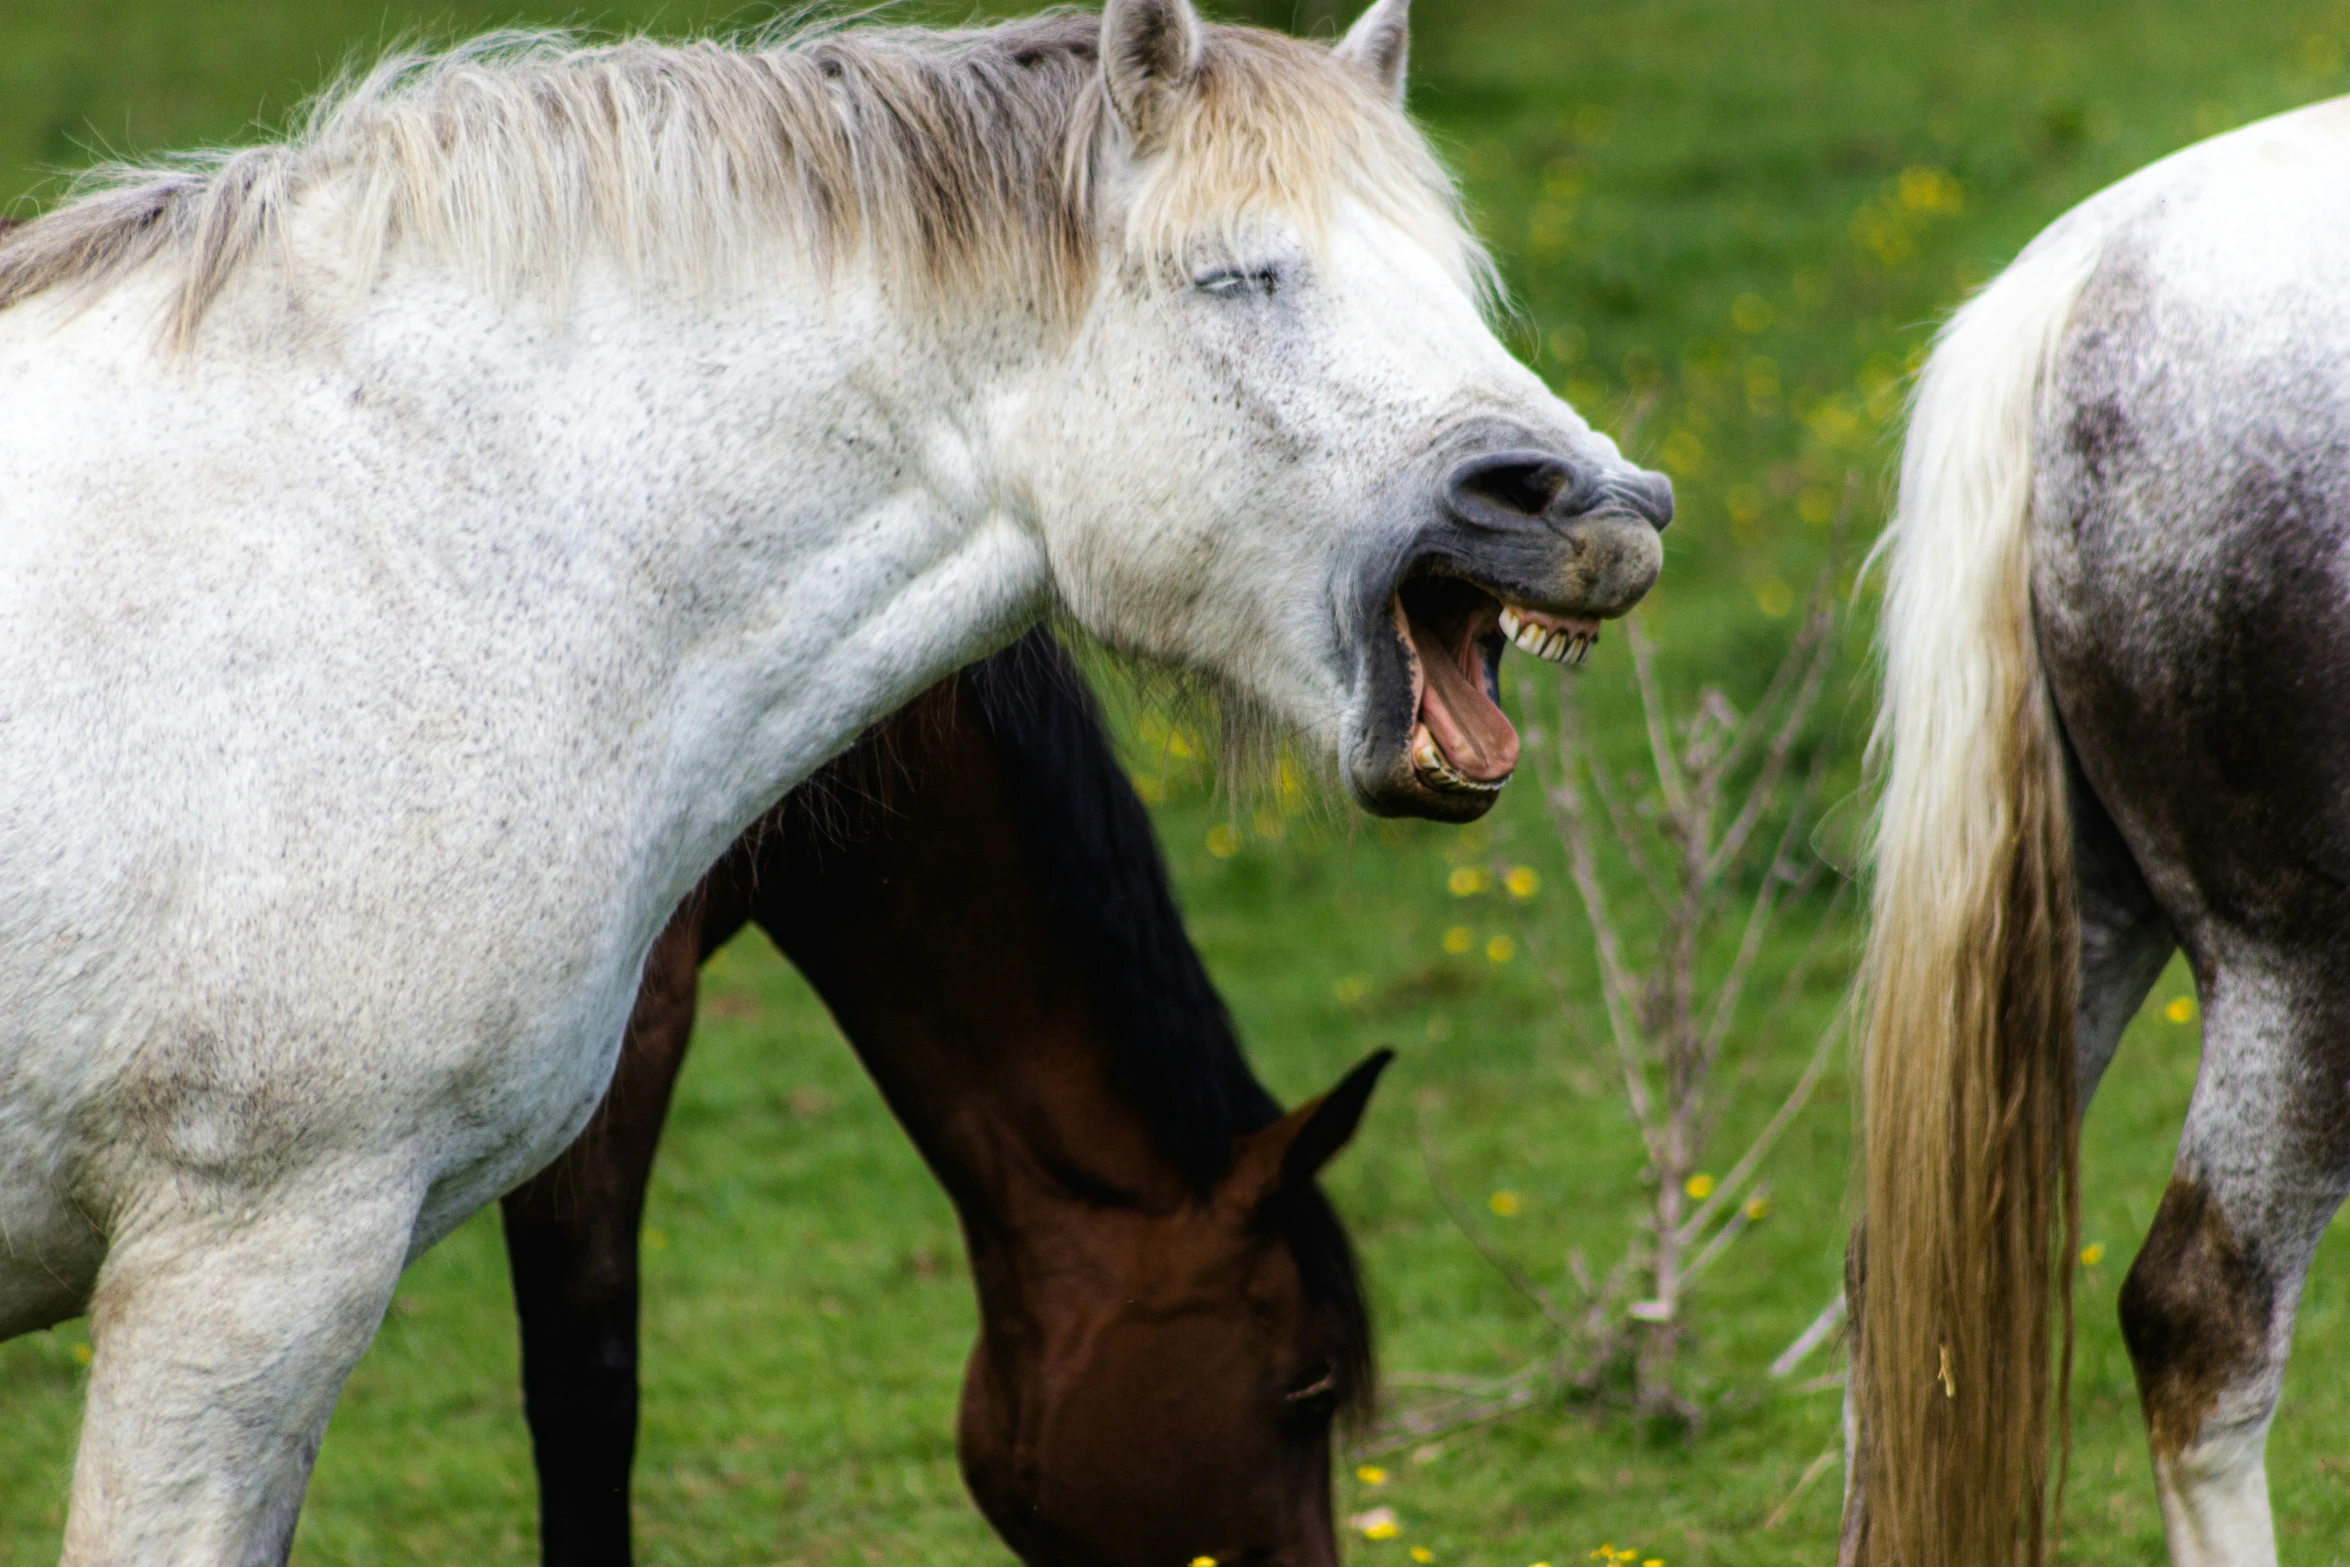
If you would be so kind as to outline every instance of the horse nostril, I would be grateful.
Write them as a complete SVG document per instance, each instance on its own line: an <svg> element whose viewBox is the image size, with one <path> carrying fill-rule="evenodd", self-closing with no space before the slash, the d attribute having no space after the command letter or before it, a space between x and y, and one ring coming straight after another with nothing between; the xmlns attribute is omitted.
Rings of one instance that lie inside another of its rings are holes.
<svg viewBox="0 0 2350 1567"><path fill-rule="evenodd" d="M1556 456L1529 450L1488 454L1465 461L1455 467L1448 481L1448 497L1455 513L1472 521L1505 522L1543 518L1578 486L1574 467Z"/></svg>
<svg viewBox="0 0 2350 1567"><path fill-rule="evenodd" d="M1661 533L1671 522L1675 513L1675 498L1671 479L1660 473L1648 472L1640 475L1628 488L1635 490L1632 500L1633 507Z"/></svg>

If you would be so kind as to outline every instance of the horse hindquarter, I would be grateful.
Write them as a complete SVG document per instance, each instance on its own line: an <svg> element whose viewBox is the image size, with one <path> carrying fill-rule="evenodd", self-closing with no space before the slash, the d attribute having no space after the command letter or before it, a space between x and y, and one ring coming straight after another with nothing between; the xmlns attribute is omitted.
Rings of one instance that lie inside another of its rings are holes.
<svg viewBox="0 0 2350 1567"><path fill-rule="evenodd" d="M2160 187L2164 199L2116 226L2097 277L2082 298L2041 419L2033 542L2038 620L2049 679L2082 768L2193 964L2204 1008L2203 1057L2170 1184L2121 1294L2122 1324L2139 1383L2172 1557L2182 1567L2263 1567L2276 1559L2262 1460L2307 1264L2350 1182L2350 961L2350 741L2340 716L2350 709L2350 474L2349 272L2334 242L2350 212L2339 186L2343 111L2321 106L2184 154Z"/></svg>

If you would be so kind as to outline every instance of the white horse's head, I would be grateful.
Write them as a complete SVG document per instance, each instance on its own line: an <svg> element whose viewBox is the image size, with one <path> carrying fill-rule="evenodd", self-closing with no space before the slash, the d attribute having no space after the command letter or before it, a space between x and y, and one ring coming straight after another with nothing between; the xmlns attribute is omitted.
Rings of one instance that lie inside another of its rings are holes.
<svg viewBox="0 0 2350 1567"><path fill-rule="evenodd" d="M1334 48L1199 21L1188 0L1109 0L1102 21L1102 122L1093 146L1099 281L1038 427L1037 493L1058 588L1077 618L1116 647L1208 674L1329 747L1359 803L1376 812L1468 820L1487 809L1516 762L1518 739L1495 699L1505 639L1555 659L1580 655L1602 619L1626 612L1655 580L1672 503L1668 480L1634 466L1500 345L1483 318L1485 259L1459 224L1453 190L1401 108L1407 0L1380 0Z"/></svg>

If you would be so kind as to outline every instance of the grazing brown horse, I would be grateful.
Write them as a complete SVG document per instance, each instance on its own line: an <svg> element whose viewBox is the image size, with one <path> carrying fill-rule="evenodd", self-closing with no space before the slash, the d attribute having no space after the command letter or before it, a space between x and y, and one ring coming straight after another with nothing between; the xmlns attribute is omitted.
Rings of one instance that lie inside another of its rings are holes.
<svg viewBox="0 0 2350 1567"><path fill-rule="evenodd" d="M1183 931L1149 825L1074 674L1049 638L1037 634L934 689L759 823L684 904L651 957L616 1079L590 1128L562 1159L504 1200L506 1233L523 1330L525 1396L540 1477L543 1560L551 1567L612 1567L629 1561L628 1479L637 1404L638 1228L655 1147L692 1025L698 965L747 923L757 922L816 987L957 1208L978 1293L982 1328L966 1374L957 1441L966 1482L994 1528L1027 1563L1177 1567L1196 1558L1297 1567L1335 1565L1329 1472L1333 1416L1370 1393L1370 1336L1347 1239L1313 1175L1352 1135L1388 1053L1379 1051L1325 1096L1284 1117L1243 1062L1229 1019Z"/></svg>

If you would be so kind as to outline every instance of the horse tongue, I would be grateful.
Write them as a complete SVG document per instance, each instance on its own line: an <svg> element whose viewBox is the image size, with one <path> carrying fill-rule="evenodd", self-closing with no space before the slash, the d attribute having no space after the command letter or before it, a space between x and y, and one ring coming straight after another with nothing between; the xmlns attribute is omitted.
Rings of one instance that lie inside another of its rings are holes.
<svg viewBox="0 0 2350 1567"><path fill-rule="evenodd" d="M1445 647L1415 626L1415 651L1419 653L1424 682L1420 716L1447 761L1457 772L1477 782L1489 783L1508 778L1517 763L1520 741L1512 723L1486 693L1482 674L1463 667L1480 659L1475 639L1464 634L1458 649Z"/></svg>

